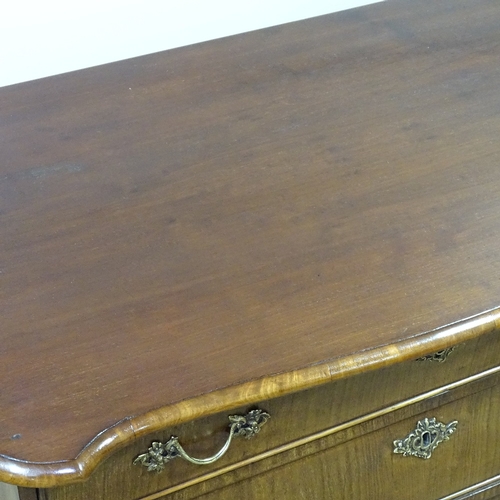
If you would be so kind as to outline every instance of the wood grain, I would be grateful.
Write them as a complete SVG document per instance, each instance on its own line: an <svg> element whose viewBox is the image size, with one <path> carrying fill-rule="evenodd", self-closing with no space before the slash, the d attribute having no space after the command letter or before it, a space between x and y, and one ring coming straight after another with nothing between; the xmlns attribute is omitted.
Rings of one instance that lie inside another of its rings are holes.
<svg viewBox="0 0 500 500"><path fill-rule="evenodd" d="M301 500L305 498L323 498L343 500L347 498L397 500L404 498L409 500L434 499L444 496L459 485L465 487L499 472L500 450L497 439L500 434L500 385L493 388L434 410L431 415L426 412L372 433L283 466L207 494L195 497L205 500L228 500L236 498L243 500L252 500L256 498L286 498L292 500ZM392 453L392 439L405 436L414 429L417 421L430 416L434 416L445 423L458 418L460 429L448 442L442 443L428 460L403 457ZM193 497L186 491L164 497L173 500L186 500ZM481 450L481 461L474 455L473 450Z"/></svg>
<svg viewBox="0 0 500 500"><path fill-rule="evenodd" d="M492 390L498 392L499 377L498 373L449 390L443 390L440 394L413 401L401 401L400 405L380 412L376 412L324 431L306 439L291 442L274 450L270 448L262 460L256 460L255 450L249 450L241 464L222 465L206 473L202 472L200 477L175 484L178 480L183 481L189 477L186 473L188 467L179 467L174 463L160 475L146 474L142 477L130 469L131 455L126 460L106 462L86 483L58 487L47 491L48 500L83 500L90 497L96 500L108 500L117 496L126 500L130 499L157 500L163 498L174 500L191 500L211 493L224 495L224 489L228 488L228 496L239 497L241 489L244 495L248 495L247 489L254 493L256 498L280 498L276 490L253 490L252 479L276 470L278 475L284 467L296 462L295 467L299 469L306 459L311 458L334 447L340 447L353 440L370 439L374 432L383 430L388 435L399 421L408 422L410 416L413 428L420 413L436 415L442 411L442 407L465 398L472 405L470 396ZM484 439L477 444L481 449L481 460L476 460L476 472L484 465L485 474L499 465L491 460L490 451L497 439L494 432L496 423L493 423L492 443L484 449ZM297 493L310 498L329 498L321 495L331 482L312 475L314 485L305 480L306 488L312 487L308 497L300 487ZM473 442L476 433L481 427L484 434L491 426L488 420L488 425L481 424L473 428L467 427L464 432L468 435L469 442ZM273 429L272 433L286 437L290 428L287 422L281 422ZM343 466L362 471L365 461L370 459L361 457ZM351 481L358 482L357 474L343 474L334 481L346 483L345 489ZM493 420L499 411L494 407L499 398L492 397L489 414ZM470 483L464 483L462 479L454 483L450 477L448 485L457 484L456 488L450 487L448 493ZM309 417L322 409L317 407L309 411ZM306 467L303 474L310 475L310 470ZM346 405L347 400L339 400L339 404ZM388 439L387 444L392 445L393 438ZM389 455L393 448L385 448ZM164 475L168 477L166 482L161 479ZM300 473L296 481L301 482ZM127 453L119 452L125 458ZM372 498L386 498L382 495ZM161 487L170 482L169 487ZM370 498L361 496L351 498ZM428 498L423 493L421 498ZM356 399L351 403L357 405Z"/></svg>
<svg viewBox="0 0 500 500"><path fill-rule="evenodd" d="M212 455L221 448L227 438L228 412L167 428L139 439L104 462L85 482L69 489L67 494L76 498L99 498L98 491L104 483L108 491L121 492L115 496L124 496L125 492L137 498L154 491L180 488L191 481L205 481L207 474L218 474L247 460L253 460L311 435L387 408L392 412L400 402L432 390L443 391L443 385L451 383L462 383L467 376L477 376L479 366L486 368L498 367L500 355L500 335L494 333L458 347L446 363L421 363L413 360L371 373L365 373L308 390L258 403L259 407L270 413L271 419L256 438L251 440L234 441L228 453L220 460L210 466L198 467L180 460L170 464L161 474L152 474L141 468L131 466L133 460L150 447L152 441L166 442L173 435L178 437L185 448L192 456L203 457ZM229 414L244 414L250 409L246 406L234 410Z"/></svg>
<svg viewBox="0 0 500 500"><path fill-rule="evenodd" d="M500 264L500 169L500 115L498 31L500 4L487 0L419 1L389 1L360 9L0 89L0 379L0 480L28 486L47 486L82 480L111 452L154 430L416 357L499 328Z"/></svg>

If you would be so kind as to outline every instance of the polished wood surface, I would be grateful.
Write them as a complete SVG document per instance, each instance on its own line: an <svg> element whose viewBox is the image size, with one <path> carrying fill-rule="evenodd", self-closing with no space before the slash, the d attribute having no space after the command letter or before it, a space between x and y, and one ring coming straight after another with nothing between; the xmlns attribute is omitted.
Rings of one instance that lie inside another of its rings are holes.
<svg viewBox="0 0 500 500"><path fill-rule="evenodd" d="M394 1L25 84L0 89L0 380L0 480L31 486L47 486L84 479L110 452L153 430L415 357L499 328L500 264L500 149L499 41L500 3L493 1Z"/></svg>

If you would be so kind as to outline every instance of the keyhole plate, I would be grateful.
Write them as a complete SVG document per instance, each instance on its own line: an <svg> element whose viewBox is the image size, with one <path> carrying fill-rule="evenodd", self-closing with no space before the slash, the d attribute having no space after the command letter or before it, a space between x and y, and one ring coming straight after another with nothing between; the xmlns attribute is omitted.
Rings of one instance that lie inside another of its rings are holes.
<svg viewBox="0 0 500 500"><path fill-rule="evenodd" d="M394 441L394 453L406 456L413 456L425 459L429 459L436 448L441 442L448 440L451 435L455 432L458 422L453 420L448 425L437 421L436 418L425 418L417 423L416 429L409 434L406 438Z"/></svg>

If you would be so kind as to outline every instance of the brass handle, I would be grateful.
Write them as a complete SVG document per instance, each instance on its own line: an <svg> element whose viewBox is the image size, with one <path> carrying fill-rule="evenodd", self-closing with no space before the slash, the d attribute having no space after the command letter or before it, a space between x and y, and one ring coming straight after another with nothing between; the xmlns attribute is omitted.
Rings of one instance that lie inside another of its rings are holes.
<svg viewBox="0 0 500 500"><path fill-rule="evenodd" d="M227 451L231 443L233 436L240 436L249 439L257 434L270 417L270 414L258 409L249 412L245 415L233 415L228 417L230 424L228 439L221 449L214 455L210 457L200 459L189 456L180 444L177 437L173 436L165 443L154 441L151 445L147 452L140 455L134 460L133 464L145 466L148 471L162 472L168 462L178 457L182 458L193 464L200 465L205 465L210 464L220 459Z"/></svg>
<svg viewBox="0 0 500 500"><path fill-rule="evenodd" d="M413 456L425 459L429 459L437 446L442 442L448 440L455 431L458 423L456 420L446 424L439 422L434 418L430 419L426 418L417 422L417 428L413 431L404 439L394 441L394 453L399 454L403 454L403 456Z"/></svg>

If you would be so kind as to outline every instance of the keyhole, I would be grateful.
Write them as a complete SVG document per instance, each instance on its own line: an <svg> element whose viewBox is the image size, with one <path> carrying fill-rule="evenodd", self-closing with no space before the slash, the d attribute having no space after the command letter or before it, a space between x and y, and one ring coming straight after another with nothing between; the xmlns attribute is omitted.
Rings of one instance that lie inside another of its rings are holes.
<svg viewBox="0 0 500 500"><path fill-rule="evenodd" d="M426 448L431 444L431 440L432 441L430 432L426 431L422 434L422 437L423 447Z"/></svg>

